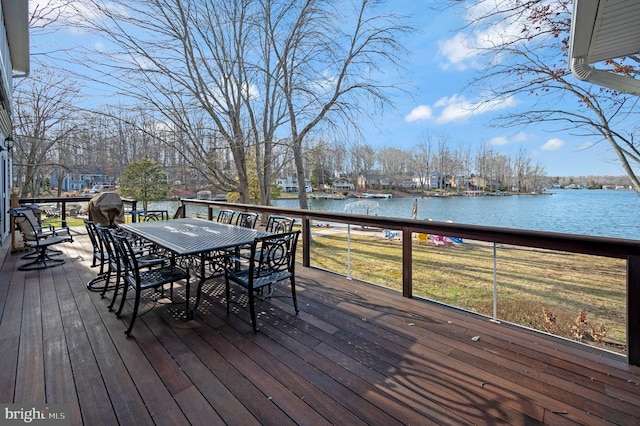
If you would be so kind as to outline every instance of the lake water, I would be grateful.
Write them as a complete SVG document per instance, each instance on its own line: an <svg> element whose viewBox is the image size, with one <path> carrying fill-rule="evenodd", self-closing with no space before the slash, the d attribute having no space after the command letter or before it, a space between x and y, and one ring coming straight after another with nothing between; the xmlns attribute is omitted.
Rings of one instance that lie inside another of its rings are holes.
<svg viewBox="0 0 640 426"><path fill-rule="evenodd" d="M457 223L546 231L636 239L640 239L640 197L632 190L558 190L545 195L493 196L469 197L430 197L418 198L418 219L430 218L436 221L452 220ZM411 218L415 198L375 199L378 204L378 215L405 218ZM344 211L346 205L357 200L315 200L310 200L310 208L315 210ZM277 200L272 204L282 207L297 207L297 200Z"/></svg>
<svg viewBox="0 0 640 426"><path fill-rule="evenodd" d="M640 240L640 197L632 190L556 190L543 195L461 197L430 197L418 198L418 219L430 218L436 221L450 220L458 223L535 230L623 238ZM411 218L413 205L416 198L393 198L389 199L374 199L378 204L377 215L404 218ZM309 199L311 209L327 211L344 212L347 204L357 201L356 199L338 200L329 200ZM274 200L273 206L292 208L298 208L298 199ZM153 203L150 208L167 208L160 205ZM176 204L167 209L171 212L175 211Z"/></svg>

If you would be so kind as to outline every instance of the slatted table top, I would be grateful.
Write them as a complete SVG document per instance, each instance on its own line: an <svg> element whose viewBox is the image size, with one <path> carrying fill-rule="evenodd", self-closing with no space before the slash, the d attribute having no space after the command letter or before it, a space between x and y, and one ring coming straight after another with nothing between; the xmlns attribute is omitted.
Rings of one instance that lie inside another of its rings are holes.
<svg viewBox="0 0 640 426"><path fill-rule="evenodd" d="M154 243L159 246L171 251L180 256L190 255L229 248L251 243L256 238L270 235L264 231L224 224L196 218L185 218L168 221L157 221L128 224L121 224L119 227Z"/></svg>

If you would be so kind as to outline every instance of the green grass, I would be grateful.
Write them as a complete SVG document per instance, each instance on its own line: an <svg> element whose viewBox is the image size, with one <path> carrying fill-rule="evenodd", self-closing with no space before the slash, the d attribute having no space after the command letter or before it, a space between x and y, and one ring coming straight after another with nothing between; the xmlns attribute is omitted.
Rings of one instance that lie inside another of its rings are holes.
<svg viewBox="0 0 640 426"><path fill-rule="evenodd" d="M625 260L511 247L498 247L496 256L497 318L561 336L600 344L608 349L620 351L626 340L626 267ZM466 244L447 246L421 246L413 244L413 294L493 317L493 246L464 243ZM385 240L380 234L362 235L351 233L351 277L401 290L402 277L401 242ZM347 275L347 239L345 234L314 236L311 249L312 265Z"/></svg>

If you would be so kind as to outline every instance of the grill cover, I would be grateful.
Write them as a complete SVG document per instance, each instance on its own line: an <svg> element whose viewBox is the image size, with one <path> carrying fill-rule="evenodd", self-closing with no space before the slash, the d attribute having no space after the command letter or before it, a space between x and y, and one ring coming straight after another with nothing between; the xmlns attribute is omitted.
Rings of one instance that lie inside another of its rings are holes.
<svg viewBox="0 0 640 426"><path fill-rule="evenodd" d="M124 208L124 204L118 193L112 192L103 192L93 197L89 202L88 213L89 211L89 219L96 223L104 226L115 227L119 224L125 223Z"/></svg>

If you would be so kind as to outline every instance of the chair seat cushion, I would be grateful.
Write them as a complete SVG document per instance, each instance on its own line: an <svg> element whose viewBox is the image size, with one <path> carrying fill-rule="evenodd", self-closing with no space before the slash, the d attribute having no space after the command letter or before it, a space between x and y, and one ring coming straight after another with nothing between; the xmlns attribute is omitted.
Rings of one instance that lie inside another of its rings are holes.
<svg viewBox="0 0 640 426"><path fill-rule="evenodd" d="M57 244L69 241L68 237L58 236L52 236L47 238L41 239L38 241L25 241L25 244L30 247L47 247L51 245Z"/></svg>

